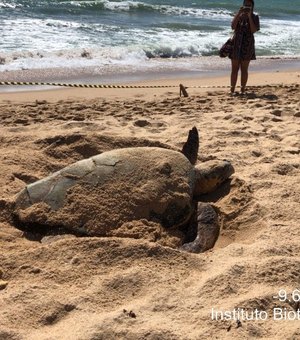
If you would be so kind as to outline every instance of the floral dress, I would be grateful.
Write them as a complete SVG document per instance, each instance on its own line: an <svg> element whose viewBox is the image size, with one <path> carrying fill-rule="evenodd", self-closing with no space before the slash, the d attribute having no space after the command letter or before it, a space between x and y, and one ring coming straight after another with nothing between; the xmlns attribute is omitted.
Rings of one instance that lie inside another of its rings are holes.
<svg viewBox="0 0 300 340"><path fill-rule="evenodd" d="M233 49L232 53L229 57L230 59L239 60L256 60L255 49L255 44L254 35L251 31L248 15L240 18L236 27L233 40L234 40ZM252 14L253 21L258 30L260 29L260 25L259 16L255 14Z"/></svg>

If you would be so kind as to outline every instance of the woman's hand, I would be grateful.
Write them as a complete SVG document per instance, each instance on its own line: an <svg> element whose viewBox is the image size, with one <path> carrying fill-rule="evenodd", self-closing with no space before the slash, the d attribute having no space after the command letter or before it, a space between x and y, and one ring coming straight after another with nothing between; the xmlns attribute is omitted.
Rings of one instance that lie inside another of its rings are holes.
<svg viewBox="0 0 300 340"><path fill-rule="evenodd" d="M241 17L245 15L245 12L243 7L242 6L237 14L238 17Z"/></svg>
<svg viewBox="0 0 300 340"><path fill-rule="evenodd" d="M232 24L231 25L233 30L235 30L237 26L237 24L240 19L243 15L244 14L243 9L243 7L241 7L237 13L235 15L232 21Z"/></svg>

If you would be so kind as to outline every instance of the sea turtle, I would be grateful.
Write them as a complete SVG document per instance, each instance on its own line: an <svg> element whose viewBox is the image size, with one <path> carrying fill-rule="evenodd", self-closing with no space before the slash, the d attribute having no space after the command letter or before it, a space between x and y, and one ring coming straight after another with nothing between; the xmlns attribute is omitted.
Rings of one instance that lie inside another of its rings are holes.
<svg viewBox="0 0 300 340"><path fill-rule="evenodd" d="M81 235L94 236L142 237L150 233L154 241L163 237L158 231L158 226L164 233L178 237L177 247L182 245L182 249L193 252L201 252L213 247L219 232L217 215L211 205L196 201L199 195L213 191L235 172L229 161L211 161L195 166L199 145L198 130L194 127L189 133L189 137L181 152L159 147L135 147L112 150L77 162L45 178L26 186L17 196L14 203L14 216L20 228L39 228L40 232L46 234L48 230L65 231Z"/></svg>

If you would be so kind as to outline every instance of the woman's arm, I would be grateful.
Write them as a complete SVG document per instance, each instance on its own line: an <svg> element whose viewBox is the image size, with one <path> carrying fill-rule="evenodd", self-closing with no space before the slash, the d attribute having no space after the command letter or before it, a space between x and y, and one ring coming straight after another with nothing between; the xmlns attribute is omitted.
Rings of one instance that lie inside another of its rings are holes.
<svg viewBox="0 0 300 340"><path fill-rule="evenodd" d="M242 7L239 11L234 17L231 24L232 29L235 30L237 26L238 22L240 18L240 16L242 13Z"/></svg>
<svg viewBox="0 0 300 340"><path fill-rule="evenodd" d="M259 24L259 20L258 16L255 17L255 21L253 20L254 18L253 12L252 14L251 12L248 14L249 20L251 33L255 33L256 32L260 29Z"/></svg>

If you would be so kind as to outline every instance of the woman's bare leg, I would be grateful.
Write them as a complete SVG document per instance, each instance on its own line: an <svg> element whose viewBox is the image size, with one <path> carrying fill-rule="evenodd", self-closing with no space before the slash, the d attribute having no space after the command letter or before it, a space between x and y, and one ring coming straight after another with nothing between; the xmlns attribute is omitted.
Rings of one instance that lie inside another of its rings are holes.
<svg viewBox="0 0 300 340"><path fill-rule="evenodd" d="M240 62L239 60L231 59L232 64L231 75L231 93L234 93L237 81L239 68L240 66Z"/></svg>
<svg viewBox="0 0 300 340"><path fill-rule="evenodd" d="M244 94L248 79L248 69L250 61L251 60L244 60L242 61L241 62L241 92L242 94L243 92Z"/></svg>

